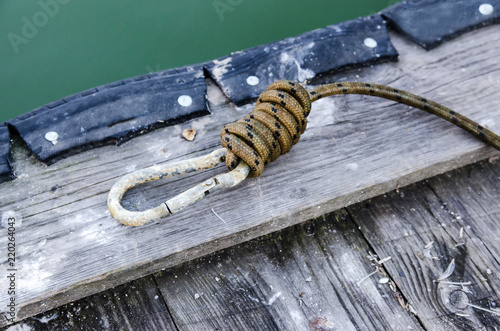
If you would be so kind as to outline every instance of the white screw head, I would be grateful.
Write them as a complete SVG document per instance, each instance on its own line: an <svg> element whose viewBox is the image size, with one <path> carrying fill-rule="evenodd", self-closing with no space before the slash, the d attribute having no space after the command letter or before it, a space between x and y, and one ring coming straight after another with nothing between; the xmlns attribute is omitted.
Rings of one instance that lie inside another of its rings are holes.
<svg viewBox="0 0 500 331"><path fill-rule="evenodd" d="M260 81L258 77L254 76L248 76L246 80L246 83L251 86L255 86L259 84Z"/></svg>
<svg viewBox="0 0 500 331"><path fill-rule="evenodd" d="M488 15L492 14L494 9L492 5L487 3L486 3L479 5L479 12L483 15Z"/></svg>
<svg viewBox="0 0 500 331"><path fill-rule="evenodd" d="M50 131L45 134L44 138L49 141L52 142L53 145L57 144L58 134L58 133L54 131Z"/></svg>
<svg viewBox="0 0 500 331"><path fill-rule="evenodd" d="M377 45L378 45L376 40L372 38L367 38L364 40L364 44L366 47L373 48L377 47Z"/></svg>
<svg viewBox="0 0 500 331"><path fill-rule="evenodd" d="M192 98L188 95L182 95L180 96L179 96L177 101L181 106L186 107L190 106L192 103Z"/></svg>

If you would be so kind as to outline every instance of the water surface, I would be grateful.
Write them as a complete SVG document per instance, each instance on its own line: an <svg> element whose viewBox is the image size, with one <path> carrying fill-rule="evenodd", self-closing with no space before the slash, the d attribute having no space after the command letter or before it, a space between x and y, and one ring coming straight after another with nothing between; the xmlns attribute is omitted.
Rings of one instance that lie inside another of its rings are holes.
<svg viewBox="0 0 500 331"><path fill-rule="evenodd" d="M147 1L127 0L0 0L0 123L45 104L77 92L114 81L147 73L211 60L239 50L281 39L350 19L375 13L396 1L392 0L320 0L310 1L288 0L195 0L183 1L151 0Z"/></svg>

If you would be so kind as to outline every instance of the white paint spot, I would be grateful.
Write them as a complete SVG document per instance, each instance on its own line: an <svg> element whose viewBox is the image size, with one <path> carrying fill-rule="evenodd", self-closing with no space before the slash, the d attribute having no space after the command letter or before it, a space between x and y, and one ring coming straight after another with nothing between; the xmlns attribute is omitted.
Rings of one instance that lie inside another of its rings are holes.
<svg viewBox="0 0 500 331"><path fill-rule="evenodd" d="M488 3L484 3L479 6L479 12L483 15L491 15L493 13L494 9L492 5Z"/></svg>
<svg viewBox="0 0 500 331"><path fill-rule="evenodd" d="M281 54L280 58L280 62L286 66L281 68L283 72L280 76L283 77L285 76L285 72L284 72L290 64L294 64L297 68L297 79L299 82L303 82L306 80L315 76L315 73L310 69L302 69L301 65L297 59L293 56L285 52Z"/></svg>
<svg viewBox="0 0 500 331"><path fill-rule="evenodd" d="M354 171L356 171L358 168L359 167L357 163L348 163L350 164L346 164L346 169Z"/></svg>
<svg viewBox="0 0 500 331"><path fill-rule="evenodd" d="M177 100L180 105L184 107L187 107L191 105L192 103L192 98L188 95L182 95L180 96L179 96L178 100Z"/></svg>
<svg viewBox="0 0 500 331"><path fill-rule="evenodd" d="M255 86L259 84L260 81L258 77L254 76L248 76L246 80L246 83L251 86Z"/></svg>
<svg viewBox="0 0 500 331"><path fill-rule="evenodd" d="M22 219L19 214L12 210L9 210L2 213L2 215L0 225L3 227L8 229L9 227L13 226L16 230L20 227L22 223Z"/></svg>
<svg viewBox="0 0 500 331"><path fill-rule="evenodd" d="M373 48L377 47L378 44L376 40L372 38L367 38L364 40L364 44L366 47Z"/></svg>
<svg viewBox="0 0 500 331"><path fill-rule="evenodd" d="M195 299L199 299L200 297L201 296L197 293L195 293L194 297Z"/></svg>
<svg viewBox="0 0 500 331"><path fill-rule="evenodd" d="M199 71L199 72L195 74L194 78L200 78L204 77L204 73L203 71ZM192 68L190 71L193 70Z"/></svg>
<svg viewBox="0 0 500 331"><path fill-rule="evenodd" d="M227 73L229 69L232 65L231 66L232 57L229 57L225 59L220 61L219 60L215 60L213 61L215 65L213 69L212 68L212 73L215 79L218 80L222 78L223 74Z"/></svg>
<svg viewBox="0 0 500 331"><path fill-rule="evenodd" d="M24 294L39 293L53 285L51 279L52 273L46 270L49 268L47 259L43 256L41 251L34 252L24 259L20 261L19 286L20 294ZM59 256L55 259L59 260Z"/></svg>
<svg viewBox="0 0 500 331"><path fill-rule="evenodd" d="M58 133L54 131L50 131L46 133L44 137L45 137L45 139L51 142L52 142L53 145L57 144L58 134Z"/></svg>

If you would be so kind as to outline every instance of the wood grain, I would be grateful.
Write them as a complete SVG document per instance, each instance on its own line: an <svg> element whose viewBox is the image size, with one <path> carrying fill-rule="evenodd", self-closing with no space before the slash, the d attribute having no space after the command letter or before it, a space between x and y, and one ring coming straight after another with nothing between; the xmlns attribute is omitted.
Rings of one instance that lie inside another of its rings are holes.
<svg viewBox="0 0 500 331"><path fill-rule="evenodd" d="M15 326L16 330L90 329L160 329L197 330L305 330L326 331L339 329L354 330L468 330L495 329L500 323L494 312L499 303L499 263L492 248L500 230L498 222L488 223L489 234L475 235L485 227L480 222L492 220L498 212L500 163L482 162L456 170L306 222L209 255L157 273L22 321ZM447 281L472 282L462 286L436 281L453 257L457 264ZM374 258L379 259L392 257L377 268ZM468 303L491 311L480 311ZM426 251L429 240L435 241Z"/></svg>
<svg viewBox="0 0 500 331"><path fill-rule="evenodd" d="M151 275L118 287L90 296L27 319L17 324L14 330L119 330L178 330L171 319L162 297L156 286L155 280Z"/></svg>
<svg viewBox="0 0 500 331"><path fill-rule="evenodd" d="M460 169L370 200L347 208L350 214L377 254L392 257L391 262L386 264L387 272L401 290L404 297L418 313L419 320L427 330L478 330L500 326L500 312L492 312L500 302L500 265L498 257L498 241L500 237L500 226L498 222L500 191L500 181L498 176L500 164L492 166L488 162ZM454 272L443 281L437 282L453 259L455 266ZM486 312L470 305L490 310ZM447 283L449 282L464 283L464 285Z"/></svg>
<svg viewBox="0 0 500 331"><path fill-rule="evenodd" d="M125 227L111 218L106 208L107 193L117 178L136 169L159 163L205 154L219 146L219 132L224 124L242 117L251 110L252 104L239 108L228 103L213 83L208 89L212 115L175 126L157 130L118 146L109 146L81 153L47 167L35 159L17 139L13 146L14 166L18 179L0 185L2 215L12 214L22 221L17 234L18 250L19 318L30 316L159 270L286 227L440 173L498 154L495 150L440 119L392 102L361 96L350 96L324 99L314 104L309 120L309 128L292 151L269 166L261 177L216 194L160 223L138 228ZM400 61L321 78L327 82L350 79L386 84L421 95L441 103L476 120L496 132L500 132L500 113L497 108L500 97L500 27L492 26L465 35L429 52L392 35L392 41L400 53ZM204 173L147 184L132 191L125 197L127 206L140 209L149 208L214 174L226 171L221 167ZM180 134L186 128L198 129L194 142L185 141ZM0 292L0 305L7 301L6 293ZM6 247L6 236L0 236L0 247ZM5 270L6 256L0 258L1 270ZM217 218L212 209L225 221Z"/></svg>
<svg viewBox="0 0 500 331"><path fill-rule="evenodd" d="M398 303L397 294L389 286L377 283L385 276L378 274L358 287L358 281L376 269L367 257L370 248L357 228L345 211L340 211L252 241L247 243L163 272L156 280L177 326L182 330L338 330L379 330L387 328L421 330L419 322Z"/></svg>

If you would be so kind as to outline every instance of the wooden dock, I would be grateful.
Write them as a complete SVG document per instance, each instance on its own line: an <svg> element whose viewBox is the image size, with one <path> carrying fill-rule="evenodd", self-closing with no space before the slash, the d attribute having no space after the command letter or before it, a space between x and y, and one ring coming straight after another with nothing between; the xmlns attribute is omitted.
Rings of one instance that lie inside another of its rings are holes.
<svg viewBox="0 0 500 331"><path fill-rule="evenodd" d="M47 166L30 154L19 138L13 144L14 169L18 179L0 184L1 212L18 220L19 288L19 327L56 329L279 330L396 329L429 330L478 330L499 328L500 248L500 165L497 151L445 121L409 107L366 96L337 96L314 103L306 133L292 151L267 167L259 179L248 179L237 187L211 195L195 205L159 223L137 228L123 226L111 217L106 207L107 192L118 178L138 168L205 154L219 146L220 127L249 113L254 104L237 107L230 103L215 84L208 82L208 101L213 114L139 136L121 145L92 149ZM385 84L421 95L451 108L500 133L500 26L491 26L465 34L429 52L393 33L390 38L400 54L400 61L321 77L313 83L353 80ZM225 169L221 167L203 173L146 184L127 195L124 203L130 208L146 209ZM187 127L197 129L196 139L190 143L180 136ZM6 247L6 236L0 237L0 246ZM0 293L1 303L7 298L4 292Z"/></svg>
<svg viewBox="0 0 500 331"><path fill-rule="evenodd" d="M14 330L140 330L394 330L493 330L500 325L498 306L500 293L498 203L500 192L500 161L482 161L353 205L306 222L150 275L30 318L18 324ZM456 267L447 279L437 282L453 260Z"/></svg>

